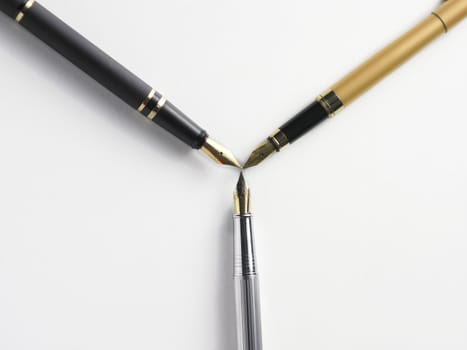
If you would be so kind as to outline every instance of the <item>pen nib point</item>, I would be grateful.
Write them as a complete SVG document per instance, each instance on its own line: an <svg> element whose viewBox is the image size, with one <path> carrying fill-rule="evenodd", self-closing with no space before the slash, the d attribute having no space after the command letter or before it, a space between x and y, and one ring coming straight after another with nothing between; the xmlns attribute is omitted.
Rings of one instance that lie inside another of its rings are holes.
<svg viewBox="0 0 467 350"><path fill-rule="evenodd" d="M210 138L207 138L201 150L212 159L219 164L236 167L236 168L240 169L242 168L240 164L236 159L232 152L224 146Z"/></svg>
<svg viewBox="0 0 467 350"><path fill-rule="evenodd" d="M273 155L276 151L276 150L274 146L269 140L266 140L253 151L244 166L243 169L245 169L253 167L261 163Z"/></svg>
<svg viewBox="0 0 467 350"><path fill-rule="evenodd" d="M248 192L248 188L243 172L241 172L237 184L237 193L240 195L244 195Z"/></svg>
<svg viewBox="0 0 467 350"><path fill-rule="evenodd" d="M236 186L236 190L234 196L235 214L246 214L250 212L250 191L246 182L243 172L241 172Z"/></svg>

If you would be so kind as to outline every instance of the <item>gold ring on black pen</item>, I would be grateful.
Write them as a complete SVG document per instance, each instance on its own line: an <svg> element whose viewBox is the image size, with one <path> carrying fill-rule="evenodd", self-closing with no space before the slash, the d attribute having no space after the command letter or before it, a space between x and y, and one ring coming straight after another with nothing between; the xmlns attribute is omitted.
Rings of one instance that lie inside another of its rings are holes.
<svg viewBox="0 0 467 350"><path fill-rule="evenodd" d="M167 101L168 100L164 97L161 97L157 103L157 104L149 114L147 117L148 119L152 120L156 117L159 112L164 106Z"/></svg>
<svg viewBox="0 0 467 350"><path fill-rule="evenodd" d="M15 19L17 23L20 23L23 18L24 18L25 14L25 12L31 8L34 5L35 1L36 0L29 0L24 6L20 12L18 14Z"/></svg>
<svg viewBox="0 0 467 350"><path fill-rule="evenodd" d="M156 91L155 89L152 89L148 95L142 103L138 108L137 111L141 113L146 107L147 105L150 101L155 95Z"/></svg>

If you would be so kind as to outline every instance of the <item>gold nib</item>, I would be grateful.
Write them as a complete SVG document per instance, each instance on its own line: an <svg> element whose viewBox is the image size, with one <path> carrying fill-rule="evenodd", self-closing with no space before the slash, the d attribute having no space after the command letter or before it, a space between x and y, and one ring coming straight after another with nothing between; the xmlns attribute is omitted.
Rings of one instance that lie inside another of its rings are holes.
<svg viewBox="0 0 467 350"><path fill-rule="evenodd" d="M244 215L250 213L250 191L244 177L243 173L241 173L238 181L234 195L234 213L237 215Z"/></svg>
<svg viewBox="0 0 467 350"><path fill-rule="evenodd" d="M253 167L261 163L270 157L277 151L272 142L268 139L256 148L251 154L249 158L245 164L243 168L245 169Z"/></svg>
<svg viewBox="0 0 467 350"><path fill-rule="evenodd" d="M227 148L215 141L208 137L205 142L201 150L217 163L220 164L231 166L241 169L241 166L232 153Z"/></svg>

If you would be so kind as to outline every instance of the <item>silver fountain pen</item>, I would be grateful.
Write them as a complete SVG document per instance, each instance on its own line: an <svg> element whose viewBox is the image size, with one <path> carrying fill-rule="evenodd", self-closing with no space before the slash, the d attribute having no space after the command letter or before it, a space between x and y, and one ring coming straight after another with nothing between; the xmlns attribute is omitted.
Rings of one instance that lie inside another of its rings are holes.
<svg viewBox="0 0 467 350"><path fill-rule="evenodd" d="M237 332L238 350L262 350L262 335L259 288L256 260L254 237L252 225L252 218L250 210L250 192L242 173L241 172L234 197L234 205L235 209L234 216L234 275L236 306Z"/></svg>

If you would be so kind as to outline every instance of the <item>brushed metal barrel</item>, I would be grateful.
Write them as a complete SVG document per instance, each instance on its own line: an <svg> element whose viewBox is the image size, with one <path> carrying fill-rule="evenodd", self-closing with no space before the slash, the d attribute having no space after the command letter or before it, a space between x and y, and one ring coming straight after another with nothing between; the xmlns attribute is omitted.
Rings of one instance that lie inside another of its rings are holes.
<svg viewBox="0 0 467 350"><path fill-rule="evenodd" d="M234 215L234 269L233 273L234 277L236 305L237 333L238 350L262 350L262 334L259 283L257 272L255 246L251 215Z"/></svg>

